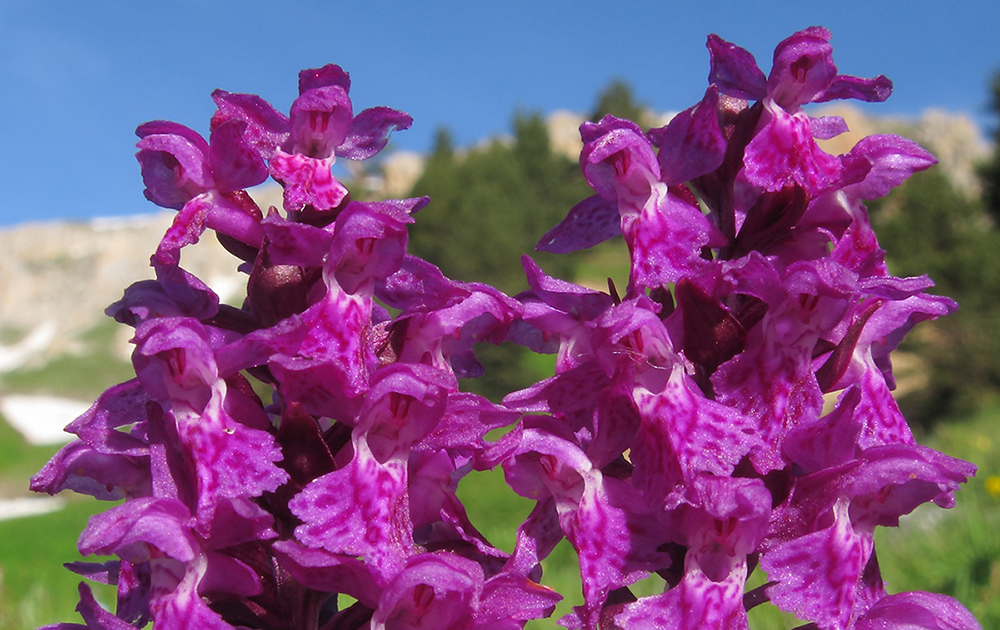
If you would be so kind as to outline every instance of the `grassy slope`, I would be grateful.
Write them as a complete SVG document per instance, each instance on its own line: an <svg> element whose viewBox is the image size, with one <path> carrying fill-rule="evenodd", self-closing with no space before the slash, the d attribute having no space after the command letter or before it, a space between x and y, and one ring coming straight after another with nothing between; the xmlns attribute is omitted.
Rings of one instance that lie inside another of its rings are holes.
<svg viewBox="0 0 1000 630"><path fill-rule="evenodd" d="M61 621L81 622L74 610L78 600L77 585L83 579L63 568L63 563L82 559L76 549L76 540L91 515L109 508L109 504L66 492L67 508L54 513L4 521L0 521L0 630L24 630ZM88 401L96 398L105 388L134 376L130 365L115 357L110 349L118 325L108 320L81 336L83 353L62 356L41 367L4 374L0 378L0 394L23 393L54 395ZM33 446L25 442L21 435L0 416L0 497L26 495L30 478L58 450L59 446ZM94 591L99 600L112 608L115 597L113 587L95 585Z"/></svg>
<svg viewBox="0 0 1000 630"><path fill-rule="evenodd" d="M66 621L81 622L74 610L78 600L77 586L83 579L62 567L64 563L82 559L76 549L76 539L92 514L104 510L108 505L97 501L77 500L70 503L65 509L49 514L0 522L0 569L3 573L0 585L0 630L26 630L40 625ZM112 607L115 599L114 588L103 585L92 585L99 601Z"/></svg>

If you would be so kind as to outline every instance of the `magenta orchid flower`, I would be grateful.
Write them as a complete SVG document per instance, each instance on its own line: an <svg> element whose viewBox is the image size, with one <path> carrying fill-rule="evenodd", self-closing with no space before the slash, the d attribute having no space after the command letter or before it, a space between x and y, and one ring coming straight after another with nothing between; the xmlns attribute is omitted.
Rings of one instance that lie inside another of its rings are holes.
<svg viewBox="0 0 1000 630"><path fill-rule="evenodd" d="M582 126L581 169L594 192L542 238L537 249L566 254L623 235L630 259L628 287L607 293L549 276L526 255L522 261L529 289L513 298L486 284L450 280L434 265L407 253L407 230L429 198L356 202L330 169L337 158L364 160L384 149L392 130L408 128L410 116L381 106L354 114L348 74L333 64L299 73L299 95L286 116L257 96L217 91L208 142L187 126L159 121L139 126L138 158L149 201L179 211L151 259L157 277L133 284L106 313L133 329L135 379L111 388L66 430L77 436L32 479L32 489L53 494L66 489L121 503L93 517L79 539L79 551L112 559L67 565L84 579L118 587L114 613L103 608L85 582L79 587L81 624L62 623L48 628L122 630L154 624L157 629L394 630L408 629L515 630L552 613L561 596L547 585L542 563L565 538L578 555L583 601L558 621L566 628L747 629L749 609L770 603L820 630L908 628L978 630L978 622L951 597L920 592L889 594L879 572L873 533L928 501L946 509L976 466L918 445L894 399L891 353L916 324L952 313L954 302L929 293L930 279L892 277L864 206L936 160L913 142L889 135L868 137L840 157L821 152L815 141L845 131L842 119L810 119L802 106L846 97L881 102L892 90L888 79L841 76L832 60L829 31L812 26L779 43L767 77L747 51L712 34L710 84L699 101L656 130L611 116ZM469 472L501 468L512 492L535 502L508 553L478 530L459 497L459 483ZM556 356L554 374L495 403L460 389L461 381L484 373L475 351L481 342L514 342ZM247 276L246 298L231 306L180 265L182 253L208 230L213 230ZM261 211L245 191L270 177L284 188L283 207ZM632 585L656 574L664 580L663 592L638 598ZM765 585L746 593L747 578L758 565L768 575Z"/></svg>

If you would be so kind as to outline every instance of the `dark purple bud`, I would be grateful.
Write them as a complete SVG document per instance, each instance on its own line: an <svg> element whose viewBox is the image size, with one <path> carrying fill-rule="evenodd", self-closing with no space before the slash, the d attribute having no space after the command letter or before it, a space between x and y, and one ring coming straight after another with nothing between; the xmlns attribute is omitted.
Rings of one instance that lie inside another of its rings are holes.
<svg viewBox="0 0 1000 630"><path fill-rule="evenodd" d="M705 367L708 372L713 372L718 366L743 350L746 339L746 332L738 320L715 298L707 294L686 278L677 283L675 292L678 305L682 310L684 325L684 353L692 361Z"/></svg>

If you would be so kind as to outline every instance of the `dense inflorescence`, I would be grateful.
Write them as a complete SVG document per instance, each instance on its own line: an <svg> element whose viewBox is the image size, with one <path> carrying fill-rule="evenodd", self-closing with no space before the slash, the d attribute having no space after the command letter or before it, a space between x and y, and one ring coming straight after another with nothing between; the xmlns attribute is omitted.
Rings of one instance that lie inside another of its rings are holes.
<svg viewBox="0 0 1000 630"><path fill-rule="evenodd" d="M604 293L547 276L527 255L522 259L530 290L512 298L487 285L449 280L432 264L407 254L407 226L429 199L355 202L330 168L337 158L365 160L384 148L391 130L408 128L410 116L381 106L353 114L348 74L333 65L300 73L299 94L287 116L256 96L217 91L209 139L180 124L158 121L139 126L138 157L149 201L179 211L151 260L157 279L131 285L107 313L133 328L135 379L111 388L67 430L77 435L31 482L34 490L53 493L67 489L122 503L92 518L79 541L80 552L117 558L68 566L90 580L118 585L117 611L103 609L83 582L79 610L89 628L252 628L336 630L362 628L509 629L551 614L560 595L543 585L540 563L564 537L578 552L584 603L559 622L570 628L747 628L747 609L767 601L820 629L978 628L968 611L948 597L926 593L886 594L873 547L873 532L930 500L945 508L976 467L917 444L893 399L890 353L913 325L954 311L954 302L928 293L930 279L891 277L863 206L936 160L913 142L891 135L866 137L845 155L828 155L815 142L847 130L841 118L810 118L802 105L842 98L883 101L892 90L887 78L861 79L836 73L827 31L813 26L780 42L768 77L744 49L711 35L711 84L700 102L649 133L615 116L583 125L581 167L594 192L540 240L539 250L568 253L623 234L632 260L628 286ZM509 554L494 547L471 523L455 491L465 474L499 466L513 491L536 502ZM557 355L554 375L497 403L459 389L459 380L480 375L474 345L506 340ZM212 229L248 275L246 301L230 307L181 266L182 251ZM262 211L245 191L271 177L284 188L283 210ZM655 573L667 582L663 593L637 598L628 586ZM758 566L769 576L764 587L745 593L748 573Z"/></svg>

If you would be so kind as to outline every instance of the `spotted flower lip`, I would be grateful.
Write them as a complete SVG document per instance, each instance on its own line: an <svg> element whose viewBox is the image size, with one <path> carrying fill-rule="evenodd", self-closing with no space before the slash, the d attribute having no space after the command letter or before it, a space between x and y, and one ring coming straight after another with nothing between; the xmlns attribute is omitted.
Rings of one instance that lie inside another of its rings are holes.
<svg viewBox="0 0 1000 630"><path fill-rule="evenodd" d="M178 123L155 121L138 127L138 161L149 201L179 211L150 259L156 278L134 283L106 314L134 329L133 379L112 388L66 429L77 436L32 479L32 490L53 493L66 489L121 503L92 518L80 538L79 551L112 559L67 566L85 579L118 587L113 614L82 584L78 609L89 629L255 628L337 630L418 628L515 630L552 613L559 599L541 564L565 538L578 556L582 602L558 621L566 628L747 629L749 608L770 604L821 630L980 628L968 611L951 597L917 592L888 595L876 561L874 532L927 502L947 509L976 466L917 444L894 398L891 353L913 326L954 312L953 301L933 294L929 277L893 277L864 207L936 160L914 142L890 135L869 136L843 155L828 155L815 142L846 131L842 118L809 118L802 106L841 98L883 101L892 89L888 79L842 76L833 62L830 32L811 26L778 43L768 76L745 49L711 34L709 86L697 102L657 130L612 116L581 125L581 171L593 191L540 239L537 250L567 254L622 236L629 258L627 287L606 292L550 276L528 256L521 258L528 289L513 298L486 284L451 280L434 264L407 253L409 227L429 198L358 201L330 169L335 159L369 159L412 119L384 106L353 112L351 76L336 64L303 70L287 116L258 96L217 91L208 139ZM494 545L466 510L459 485L469 472L500 469L510 490L534 504L507 551ZM496 402L464 390L462 381L485 373L475 353L482 342L519 344L555 356L551 375ZM229 304L180 264L207 231L214 231L248 278L246 297ZM260 209L246 191L269 176L284 188L281 208ZM633 585L655 574L664 580L662 592L638 597ZM770 581L747 594L747 577L759 565Z"/></svg>

